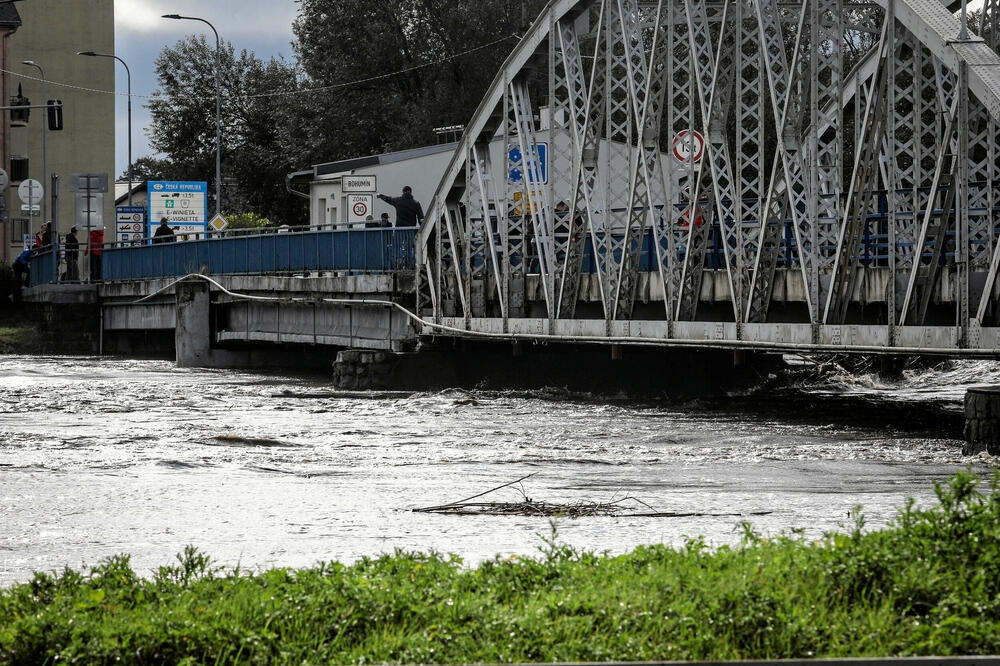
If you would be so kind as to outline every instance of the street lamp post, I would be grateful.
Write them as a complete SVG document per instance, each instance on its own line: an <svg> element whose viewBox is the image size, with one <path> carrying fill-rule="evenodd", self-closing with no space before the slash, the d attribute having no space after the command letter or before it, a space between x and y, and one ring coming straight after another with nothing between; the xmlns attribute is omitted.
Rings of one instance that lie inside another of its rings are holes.
<svg viewBox="0 0 1000 666"><path fill-rule="evenodd" d="M97 53L92 51L77 52L81 56L113 58L119 62L125 67L127 75L127 93L128 103L127 102L128 127L128 205L132 206L133 172L132 149L132 110L131 87L131 79L130 70L126 62L121 58L112 54Z"/></svg>
<svg viewBox="0 0 1000 666"><path fill-rule="evenodd" d="M216 215L221 215L221 94L220 79L221 57L221 44L218 32L210 22L202 18L175 14L162 15L163 18L179 20L193 20L203 22L211 28L216 37L216 65L215 69L216 89Z"/></svg>
<svg viewBox="0 0 1000 666"><path fill-rule="evenodd" d="M42 168L43 172L41 181L43 188L46 187L47 175L47 152L46 147L47 127L48 121L46 117L42 124L43 129L42 138ZM44 103L48 105L47 96L47 84L43 68L37 62L30 60L22 61L23 65L34 67L38 69L41 75L42 83L42 94ZM48 222L45 197L43 196L41 200L41 215L43 224ZM31 215L31 208L32 204L29 201L29 220Z"/></svg>

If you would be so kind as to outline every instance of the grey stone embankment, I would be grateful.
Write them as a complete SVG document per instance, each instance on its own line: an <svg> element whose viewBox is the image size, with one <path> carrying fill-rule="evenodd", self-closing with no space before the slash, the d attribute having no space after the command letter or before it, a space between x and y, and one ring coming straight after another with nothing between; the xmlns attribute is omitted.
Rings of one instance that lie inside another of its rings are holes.
<svg viewBox="0 0 1000 666"><path fill-rule="evenodd" d="M1000 455L1000 386L973 387L966 393L965 404L965 422L964 436L966 444L962 452L967 455L974 455L985 451L991 455Z"/></svg>

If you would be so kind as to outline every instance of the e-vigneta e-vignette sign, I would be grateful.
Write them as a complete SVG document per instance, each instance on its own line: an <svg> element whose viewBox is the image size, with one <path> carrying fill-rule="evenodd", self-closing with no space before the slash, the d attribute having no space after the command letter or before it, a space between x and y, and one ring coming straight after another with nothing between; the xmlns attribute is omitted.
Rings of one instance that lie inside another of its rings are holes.
<svg viewBox="0 0 1000 666"><path fill-rule="evenodd" d="M208 213L208 182L150 182L148 186L148 235L152 236L163 218L167 219L169 226L178 234L205 233L207 229Z"/></svg>

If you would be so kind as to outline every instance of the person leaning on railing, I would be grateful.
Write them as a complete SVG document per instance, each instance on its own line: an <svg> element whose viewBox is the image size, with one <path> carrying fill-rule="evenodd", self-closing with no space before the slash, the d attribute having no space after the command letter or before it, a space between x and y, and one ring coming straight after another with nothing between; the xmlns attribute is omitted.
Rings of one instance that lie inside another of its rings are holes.
<svg viewBox="0 0 1000 666"><path fill-rule="evenodd" d="M14 295L19 298L20 291L20 287L27 285L29 281L30 267L30 262L33 251L29 248L25 248L21 254L13 261L13 270L16 284L18 288Z"/></svg>

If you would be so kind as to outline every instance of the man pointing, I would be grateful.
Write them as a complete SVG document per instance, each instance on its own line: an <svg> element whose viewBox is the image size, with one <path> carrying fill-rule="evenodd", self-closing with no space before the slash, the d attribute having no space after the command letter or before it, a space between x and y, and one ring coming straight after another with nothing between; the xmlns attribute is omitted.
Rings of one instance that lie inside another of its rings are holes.
<svg viewBox="0 0 1000 666"><path fill-rule="evenodd" d="M396 212L396 227L417 227L424 217L424 213L421 204L413 198L411 186L405 186L402 190L402 196L398 197L391 197L381 194L378 195L379 198L393 206Z"/></svg>

